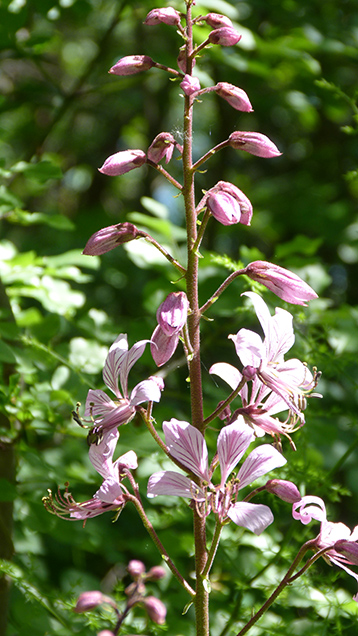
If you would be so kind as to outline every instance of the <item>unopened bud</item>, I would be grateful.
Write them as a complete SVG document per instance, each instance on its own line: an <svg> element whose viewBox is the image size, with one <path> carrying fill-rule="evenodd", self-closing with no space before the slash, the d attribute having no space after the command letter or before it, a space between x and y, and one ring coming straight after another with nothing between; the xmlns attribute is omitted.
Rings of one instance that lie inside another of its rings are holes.
<svg viewBox="0 0 358 636"><path fill-rule="evenodd" d="M358 565L358 545L355 541L343 540L338 540L334 545L334 549L341 554L347 558L351 564Z"/></svg>
<svg viewBox="0 0 358 636"><path fill-rule="evenodd" d="M108 630L103 630L96 635L98 636L115 636L113 631Z"/></svg>
<svg viewBox="0 0 358 636"><path fill-rule="evenodd" d="M253 109L247 94L244 90L229 83L225 82L219 82L214 88L215 92L221 97L227 101L232 107L240 111L245 112L252 112Z"/></svg>
<svg viewBox="0 0 358 636"><path fill-rule="evenodd" d="M278 156L282 154L271 140L266 136L260 133L241 131L234 131L229 137L229 145L234 148L248 152L253 155L266 158L270 158Z"/></svg>
<svg viewBox="0 0 358 636"><path fill-rule="evenodd" d="M161 566L153 566L148 572L146 576L147 579L156 580L160 580L165 577L166 573L165 569Z"/></svg>
<svg viewBox="0 0 358 636"><path fill-rule="evenodd" d="M184 79L183 80L180 84L181 87L185 94L189 96L195 93L201 89L199 79L190 75L185 75Z"/></svg>
<svg viewBox="0 0 358 636"><path fill-rule="evenodd" d="M219 45L224 46L232 46L237 44L240 40L242 36L236 30L228 26L224 26L214 30L209 34L208 39L210 43Z"/></svg>
<svg viewBox="0 0 358 636"><path fill-rule="evenodd" d="M103 165L99 169L100 172L109 176L119 176L143 165L146 160L146 154L141 150L127 150L125 151L121 151L114 154L107 158Z"/></svg>
<svg viewBox="0 0 358 636"><path fill-rule="evenodd" d="M88 591L80 594L75 607L73 611L77 613L82 613L93 610L99 605L103 603L108 603L115 606L114 601L100 592L101 591Z"/></svg>
<svg viewBox="0 0 358 636"><path fill-rule="evenodd" d="M178 11L171 7L166 8L160 8L151 10L147 15L144 24L147 25L155 25L160 23L164 23L170 25L179 26L181 18L181 15Z"/></svg>
<svg viewBox="0 0 358 636"><path fill-rule="evenodd" d="M157 624L161 625L165 623L166 613L166 608L162 601L153 596L149 596L144 599L143 600L144 605L150 619Z"/></svg>
<svg viewBox="0 0 358 636"><path fill-rule="evenodd" d="M145 573L145 567L144 563L139 560L131 560L128 564L127 569L128 573L135 579L141 576Z"/></svg>
<svg viewBox="0 0 358 636"><path fill-rule="evenodd" d="M186 292L171 292L158 308L156 316L159 324L165 333L169 336L176 334L182 329L186 322L189 306L189 302L185 293Z"/></svg>
<svg viewBox="0 0 358 636"><path fill-rule="evenodd" d="M264 285L284 301L294 304L307 306L307 302L318 297L315 291L297 275L277 265L263 261L256 261L249 264L245 269L245 273L252 279Z"/></svg>
<svg viewBox="0 0 358 636"><path fill-rule="evenodd" d="M162 132L157 135L148 149L147 155L148 159L154 163L159 163L164 157L167 164L172 156L176 141L172 134L167 132Z"/></svg>
<svg viewBox="0 0 358 636"><path fill-rule="evenodd" d="M180 51L177 59L177 63L180 70L185 74L186 72L187 65L187 61L186 50L184 49ZM192 68L194 67L196 63L196 59L192 59Z"/></svg>
<svg viewBox="0 0 358 636"><path fill-rule="evenodd" d="M132 224L128 222L125 222L120 224L109 226L98 231L90 237L83 251L83 254L92 256L101 255L113 249L118 246L146 235L145 233L140 231Z"/></svg>
<svg viewBox="0 0 358 636"><path fill-rule="evenodd" d="M131 56L126 56L120 59L109 71L109 73L121 76L132 75L144 71L148 70L153 67L155 63L149 56L143 55L133 55Z"/></svg>
<svg viewBox="0 0 358 636"><path fill-rule="evenodd" d="M297 487L294 483L289 481L276 479L271 479L266 484L266 490L277 496L282 500L289 503L295 503L301 500L301 496L299 491Z"/></svg>
<svg viewBox="0 0 358 636"><path fill-rule="evenodd" d="M242 191L230 182L220 181L214 187L207 191L197 207L197 214L206 206L209 210L218 221L224 225L229 225L239 223L246 225L250 225L253 211L251 202Z"/></svg>
<svg viewBox="0 0 358 636"><path fill-rule="evenodd" d="M242 374L244 378L248 381L252 381L256 376L257 372L257 370L254 366L250 365L246 365L242 370Z"/></svg>
<svg viewBox="0 0 358 636"><path fill-rule="evenodd" d="M231 21L228 17L221 14L214 13L210 13L208 14L202 18L208 25L214 29L218 29L221 27L229 27L233 28L233 25Z"/></svg>

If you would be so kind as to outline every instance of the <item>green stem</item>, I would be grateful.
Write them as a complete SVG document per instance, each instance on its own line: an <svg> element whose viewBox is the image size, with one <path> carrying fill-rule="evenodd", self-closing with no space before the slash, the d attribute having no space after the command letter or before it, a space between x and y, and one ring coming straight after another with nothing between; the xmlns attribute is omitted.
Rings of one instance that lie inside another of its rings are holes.
<svg viewBox="0 0 358 636"><path fill-rule="evenodd" d="M195 592L189 584L180 573L174 564L160 540L146 514L142 504L138 496L126 494L126 498L134 504L145 528L159 551L163 560L164 560L175 577L192 598L195 597Z"/></svg>
<svg viewBox="0 0 358 636"><path fill-rule="evenodd" d="M185 267L180 264L177 260L173 258L167 250L151 236L148 234L145 235L145 240L151 244L157 249L158 249L165 258L182 274L186 275L186 271Z"/></svg>
<svg viewBox="0 0 358 636"><path fill-rule="evenodd" d="M211 415L206 418L203 423L205 427L223 412L228 405L235 399L242 389L246 382L246 379L243 377L241 381L234 391L229 395L227 399L223 402L213 411Z"/></svg>
<svg viewBox="0 0 358 636"><path fill-rule="evenodd" d="M211 545L209 550L206 564L202 574L204 577L208 577L217 551L221 535L223 524L217 519L216 521L214 533Z"/></svg>
<svg viewBox="0 0 358 636"><path fill-rule="evenodd" d="M230 143L229 140L225 140L225 141L221 143L214 147L199 159L193 166L193 170L197 171L199 167L205 162L209 159L217 152L223 148L227 147ZM196 94L196 98L198 97Z"/></svg>
<svg viewBox="0 0 358 636"><path fill-rule="evenodd" d="M209 309L214 302L216 302L219 297L226 289L236 277L245 274L247 268L238 270L229 275L226 279L219 287L211 297L200 309L200 313L203 314Z"/></svg>

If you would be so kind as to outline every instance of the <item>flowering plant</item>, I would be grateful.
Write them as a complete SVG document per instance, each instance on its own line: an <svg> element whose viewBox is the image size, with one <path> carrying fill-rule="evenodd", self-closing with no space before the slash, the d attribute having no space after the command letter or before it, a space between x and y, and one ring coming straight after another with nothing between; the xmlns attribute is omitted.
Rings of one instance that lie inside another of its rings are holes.
<svg viewBox="0 0 358 636"><path fill-rule="evenodd" d="M193 68L210 46L236 47L242 37L229 19L220 14L194 15L195 0L185 0L185 13L171 7L151 9L144 22L145 26L159 28L163 24L175 28L182 40L175 69L142 54L122 57L109 71L114 76L127 76L145 72L165 72L178 84L183 96L183 145L170 132L159 132L147 149L130 149L112 153L99 170L104 176L117 177L147 165L158 172L176 191L182 203L186 226L187 258L184 264L146 232L127 222L100 229L87 241L85 254L100 255L134 239L150 243L166 258L180 276L177 290L169 294L156 310L157 324L150 338L135 343L129 348L127 335L121 333L110 348L103 368L103 381L115 398L100 389L89 389L83 419L79 404L73 416L79 425L88 427L89 460L104 481L91 500L77 503L68 490L45 498L45 505L49 511L62 517L83 521L107 511L114 512L116 520L126 504L132 504L169 569L188 596L188 606L194 605L196 636L208 636L210 625L209 603L210 579L223 527L231 522L259 536L275 520L271 508L261 501L268 492L293 505L293 516L306 524L307 514L323 522L319 538L304 545L286 575L263 605L237 633L242 636L257 622L283 589L301 575L316 560L317 555L295 574L295 569L309 548L355 576L346 565L356 564L356 532L346 533L338 523L328 526L323 505L312 511L294 483L273 477L263 484L265 474L286 465L281 437L287 437L295 450L291 435L305 424L306 398L320 395L314 393L320 374L296 358L284 359L294 343L293 318L289 311L278 307L273 316L260 294L250 291L243 294L254 306L264 337L244 327L228 338L233 340L241 369L225 362L213 363L209 372L224 380L231 389L212 412L206 413L202 383L201 325L213 305L239 275L261 283L284 301L303 306L318 296L298 275L266 261L255 261L229 275L203 305L199 304L199 268L200 250L207 226L212 220L224 226L251 226L254 212L252 202L236 184L221 180L208 186L201 197L197 191L197 176L204 164L225 147L245 151L255 157L273 159L282 155L275 143L260 132L237 131L194 161L193 156L193 113L210 92L236 110L250 114L254 109L244 89L224 81L203 88ZM195 563L195 587L190 584L159 537L142 500L135 472L140 461L132 450L113 460L122 426L129 424L136 414L140 416L157 446L179 470L153 471L148 482L148 498L176 496L188 500L193 519ZM173 418L163 422L164 440L153 414L154 404L165 398L165 388L160 369L176 354L179 346L188 370L190 393L190 422ZM126 614L137 605L144 605L149 617L158 624L164 623L166 614L162 600L144 594L145 565L130 565L135 584L128 591L129 600L113 629L114 636L119 633ZM130 393L128 387L129 372L144 352L149 343L153 362L153 375L137 384ZM85 592L78 601L76 611L81 612L103 603L114 604L108 597ZM179 181L169 170L174 151L181 157L182 177ZM210 463L207 445L214 425L217 452ZM199 45L194 42L193 28L210 29ZM237 472L236 467L251 444L255 444ZM273 438L273 445L259 441L266 433ZM256 480L260 482L250 493L241 492ZM220 481L213 475L220 466ZM285 421L275 417L284 411ZM250 502L257 495L260 502ZM213 517L215 524L213 531L210 521Z"/></svg>

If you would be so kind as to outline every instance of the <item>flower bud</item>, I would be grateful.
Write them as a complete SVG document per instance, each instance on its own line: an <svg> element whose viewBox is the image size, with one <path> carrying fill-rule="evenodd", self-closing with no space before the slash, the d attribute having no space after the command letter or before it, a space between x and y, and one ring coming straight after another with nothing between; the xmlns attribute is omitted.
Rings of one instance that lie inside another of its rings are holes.
<svg viewBox="0 0 358 636"><path fill-rule="evenodd" d="M201 89L199 79L190 75L185 75L184 79L183 80L180 84L180 86L186 95L191 95L195 93Z"/></svg>
<svg viewBox="0 0 358 636"><path fill-rule="evenodd" d="M266 484L266 490L277 496L282 500L289 503L295 503L301 500L301 496L299 491L297 487L294 483L289 481L276 479L271 479Z"/></svg>
<svg viewBox="0 0 358 636"><path fill-rule="evenodd" d="M102 173L111 176L118 176L128 172L144 164L146 160L146 154L140 150L127 150L118 152L108 157L99 170Z"/></svg>
<svg viewBox="0 0 358 636"><path fill-rule="evenodd" d="M157 325L151 337L151 343L150 347L152 356L155 363L158 367L163 365L171 358L175 351L177 347L179 340L179 336L176 332L172 335L168 335L165 333L160 325Z"/></svg>
<svg viewBox="0 0 358 636"><path fill-rule="evenodd" d="M171 7L166 8L160 8L151 10L147 15L144 24L147 25L155 25L160 23L164 23L170 25L179 26L181 18L181 15L178 11Z"/></svg>
<svg viewBox="0 0 358 636"><path fill-rule="evenodd" d="M147 612L150 619L157 624L161 625L165 623L166 612L166 608L162 601L153 596L149 596L142 600Z"/></svg>
<svg viewBox="0 0 358 636"><path fill-rule="evenodd" d="M151 567L146 576L147 579L156 580L160 580L165 577L166 573L164 567L160 566Z"/></svg>
<svg viewBox="0 0 358 636"><path fill-rule="evenodd" d="M176 141L171 133L163 132L157 135L150 146L147 153L148 160L152 161L154 163L159 163L164 157L167 164L171 159Z"/></svg>
<svg viewBox="0 0 358 636"><path fill-rule="evenodd" d="M264 285L284 301L294 304L308 306L306 302L318 297L314 290L297 275L283 268L271 263L263 261L256 261L248 265L245 269L245 273L252 279Z"/></svg>
<svg viewBox="0 0 358 636"><path fill-rule="evenodd" d="M139 560L132 560L128 563L127 570L131 577L135 579L136 579L143 575L145 572L145 567L144 563Z"/></svg>
<svg viewBox="0 0 358 636"><path fill-rule="evenodd" d="M132 224L128 222L124 222L119 224L103 228L91 236L86 245L82 254L95 256L96 255L101 255L111 250L120 245L145 235L145 233L140 231Z"/></svg>
<svg viewBox="0 0 358 636"><path fill-rule="evenodd" d="M224 99L234 108L240 111L247 112L252 112L253 110L252 106L248 97L245 91L229 83L225 82L219 82L214 88L217 94Z"/></svg>
<svg viewBox="0 0 358 636"><path fill-rule="evenodd" d="M155 63L149 56L143 55L133 55L131 56L126 56L120 59L109 71L109 73L121 76L132 75L144 71L148 70L153 67Z"/></svg>
<svg viewBox="0 0 358 636"><path fill-rule="evenodd" d="M260 157L269 158L279 156L282 154L271 140L266 136L260 133L241 131L234 131L229 137L229 143L231 147L245 151Z"/></svg>
<svg viewBox="0 0 358 636"><path fill-rule="evenodd" d="M171 336L178 333L182 329L186 322L189 307L189 303L185 292L171 292L159 307L156 314L157 320L162 329L167 336Z"/></svg>
<svg viewBox="0 0 358 636"><path fill-rule="evenodd" d="M251 365L246 365L242 370L242 374L246 381L252 381L255 377L257 373L257 368Z"/></svg>
<svg viewBox="0 0 358 636"><path fill-rule="evenodd" d="M75 607L73 611L77 613L83 613L95 609L99 605L107 600L107 597L103 595L100 591L88 591L80 594Z"/></svg>
<svg viewBox="0 0 358 636"><path fill-rule="evenodd" d="M108 630L103 630L96 635L98 636L115 636L113 631Z"/></svg>
<svg viewBox="0 0 358 636"><path fill-rule="evenodd" d="M202 199L197 207L197 214L206 206L216 219L224 225L231 225L239 222L245 225L250 225L252 216L252 205L250 201L242 191L234 185L229 182L219 181L216 185L207 192Z"/></svg>
<svg viewBox="0 0 358 636"><path fill-rule="evenodd" d="M233 28L233 24L229 18L221 14L214 13L210 13L208 14L202 18L208 25L214 29L218 29L221 27L229 27Z"/></svg>
<svg viewBox="0 0 358 636"><path fill-rule="evenodd" d="M211 44L215 44L223 46L231 46L235 45L239 42L242 37L236 30L228 26L224 26L214 30L209 34L208 39Z"/></svg>

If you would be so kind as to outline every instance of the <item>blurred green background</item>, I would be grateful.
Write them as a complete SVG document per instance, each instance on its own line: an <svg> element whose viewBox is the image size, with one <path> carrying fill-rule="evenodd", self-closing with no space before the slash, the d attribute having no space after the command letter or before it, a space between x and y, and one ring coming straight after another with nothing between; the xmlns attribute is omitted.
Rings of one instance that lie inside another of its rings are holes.
<svg viewBox="0 0 358 636"><path fill-rule="evenodd" d="M114 525L110 513L86 523L68 523L45 512L40 498L68 481L77 501L90 499L101 483L89 462L85 434L70 418L76 401L84 402L89 388L103 388L101 371L108 348L120 331L128 333L129 344L152 335L157 307L169 292L184 288L176 273L159 254L136 241L98 258L80 255L90 235L100 228L128 220L145 229L185 263L182 202L159 174L145 166L114 179L97 172L108 155L130 148L145 150L161 130L182 139L182 102L179 85L158 69L120 79L106 71L123 55L145 54L174 68L181 40L172 26L145 27L142 22L154 3L145 0L4 0L0 6L0 173L0 274L1 282L0 361L2 366L0 464L0 554L5 578L0 593L5 608L9 579L11 583L8 626L1 611L0 633L7 636L92 634L114 624L114 615L104 610L80 617L70 612L80 591L100 588L121 600L126 583L125 567L130 558L141 558L149 568L161 560L129 504ZM258 0L235 2L196 0L195 14L213 11L228 15L242 34L241 42L233 48L212 47L195 66L202 88L225 80L246 90L255 112L241 114L211 92L195 108L194 150L196 159L235 130L256 130L269 136L284 154L269 161L227 148L216 155L197 178L197 197L221 178L240 187L252 201L254 214L251 227L225 227L210 221L202 248L201 299L204 303L228 274L233 262L246 264L257 259L271 260L300 274L321 296L307 308L290 307L257 285L272 310L279 305L293 312L296 334L295 355L324 372L319 387L323 400L309 400L305 427L295 434L296 454L284 443L288 465L278 476L294 480L304 493L324 497L331 521L341 521L353 528L358 522L357 416L358 276L358 109L357 105L358 9L357 0ZM292 520L289 505L266 496L278 521L259 538L227 526L214 569L211 599L213 636L233 635L269 595L301 545L318 532L318 523L305 528ZM251 633L255 634L356 635L355 580L321 562L285 592ZM227 389L206 372L215 361L238 362L228 336L244 326L259 329L256 317L240 296L249 282L234 282L208 314L214 321L203 324L203 374L207 416L227 394ZM190 577L193 568L190 511L174 499L145 501L151 521L182 572ZM168 606L167 628L146 624L144 611L132 614L123 633L193 635L193 610L181 615L188 598L169 575L152 589ZM166 391L154 413L159 425L168 418L189 419L189 400L185 368L179 350L165 372ZM133 447L141 460L137 475L145 496L146 480L163 462L139 420L121 430L120 455ZM148 350L130 374L130 388L156 371ZM180 165L175 155L168 168L180 180ZM207 36L208 28L194 28L198 44ZM214 451L216 434L209 435Z"/></svg>

